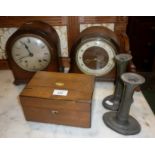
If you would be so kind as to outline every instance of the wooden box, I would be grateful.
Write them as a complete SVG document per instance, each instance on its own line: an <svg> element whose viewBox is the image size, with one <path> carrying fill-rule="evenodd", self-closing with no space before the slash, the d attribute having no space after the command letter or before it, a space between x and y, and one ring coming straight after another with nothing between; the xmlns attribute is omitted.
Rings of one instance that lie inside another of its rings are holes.
<svg viewBox="0 0 155 155"><path fill-rule="evenodd" d="M91 125L91 105L94 86L94 77L92 76L81 74L74 74L70 73L70 74L39 71L33 77L28 84L20 94L20 99L26 120L31 121L60 124L75 126L89 128Z"/></svg>

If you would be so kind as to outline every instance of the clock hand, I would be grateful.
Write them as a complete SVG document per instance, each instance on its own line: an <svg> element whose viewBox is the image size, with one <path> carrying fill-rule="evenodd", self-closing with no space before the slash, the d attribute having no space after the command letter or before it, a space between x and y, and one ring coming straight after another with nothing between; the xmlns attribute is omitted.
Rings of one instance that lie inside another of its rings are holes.
<svg viewBox="0 0 155 155"><path fill-rule="evenodd" d="M94 59L86 59L85 62L88 63L94 61L98 61L98 59L96 58L92 58Z"/></svg>
<svg viewBox="0 0 155 155"><path fill-rule="evenodd" d="M33 56L33 54L29 49L29 47L23 42L21 42L25 47L29 54L29 56Z"/></svg>
<svg viewBox="0 0 155 155"><path fill-rule="evenodd" d="M100 59L96 59L97 62L102 62L102 60Z"/></svg>
<svg viewBox="0 0 155 155"><path fill-rule="evenodd" d="M27 55L22 57L18 59L17 60L17 61L27 57L30 57L30 55Z"/></svg>

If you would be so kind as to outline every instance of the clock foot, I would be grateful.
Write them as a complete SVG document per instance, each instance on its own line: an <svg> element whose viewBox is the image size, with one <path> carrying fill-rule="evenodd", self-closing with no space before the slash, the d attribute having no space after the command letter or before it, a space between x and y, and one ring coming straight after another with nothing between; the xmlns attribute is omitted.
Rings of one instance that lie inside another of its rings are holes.
<svg viewBox="0 0 155 155"><path fill-rule="evenodd" d="M14 83L13 81L14 85L26 84L29 80L29 79L22 80L20 79L21 80L15 79Z"/></svg>
<svg viewBox="0 0 155 155"><path fill-rule="evenodd" d="M15 84L13 85L20 85L22 83L17 80L16 79L13 83Z"/></svg>

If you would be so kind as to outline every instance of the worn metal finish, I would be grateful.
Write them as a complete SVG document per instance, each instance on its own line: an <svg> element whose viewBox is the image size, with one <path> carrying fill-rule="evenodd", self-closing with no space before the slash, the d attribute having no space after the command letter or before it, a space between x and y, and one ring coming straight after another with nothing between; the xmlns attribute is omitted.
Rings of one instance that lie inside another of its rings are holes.
<svg viewBox="0 0 155 155"><path fill-rule="evenodd" d="M136 87L144 83L145 81L145 80L142 76L135 73L125 73L123 74L122 74L121 78L124 83L123 96L122 94L121 103L119 109L117 112L108 112L103 115L103 119L106 125L112 129L113 130L119 133L126 135L131 135L136 134L140 132L141 128L139 124L136 119L129 115L129 113L132 101L134 90Z"/></svg>
<svg viewBox="0 0 155 155"><path fill-rule="evenodd" d="M132 58L133 57L129 54L119 54L115 56L117 70L116 79L116 86L114 92L114 94L106 97L103 101L102 103L104 107L110 110L117 111L120 104L120 100L122 95L123 87L123 83L120 78L122 74L126 71L127 67L127 66L129 62Z"/></svg>

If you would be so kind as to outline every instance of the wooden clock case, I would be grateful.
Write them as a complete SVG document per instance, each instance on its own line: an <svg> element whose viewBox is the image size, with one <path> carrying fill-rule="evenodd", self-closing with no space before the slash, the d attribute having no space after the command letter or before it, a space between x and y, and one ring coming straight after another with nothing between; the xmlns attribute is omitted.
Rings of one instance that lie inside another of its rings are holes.
<svg viewBox="0 0 155 155"><path fill-rule="evenodd" d="M38 36L38 38L43 39L46 44L47 44L50 51L51 56L51 60L49 64L44 70L49 71L58 71L62 69L61 64L59 60L60 52L61 54L60 47L60 41L57 33L54 28L49 25L46 23L39 21L31 21L33 22L28 22L22 25L8 40L6 46L6 51L7 53L9 66L11 69L15 78L14 84L26 83L29 81L34 74L36 72L31 72L24 70L17 65L14 61L12 57L11 51L13 45L17 39L23 36L27 36L32 35Z"/></svg>
<svg viewBox="0 0 155 155"><path fill-rule="evenodd" d="M73 73L82 73L79 69L77 65L75 60L76 50L79 44L84 40L88 38L96 37L101 37L109 39L115 46L117 50L117 53L115 54L122 53L130 53L129 46L128 38L126 34L117 34L105 27L101 26L92 26L94 27L90 27L81 32L77 39L72 47L70 55L71 61L71 65L70 72ZM96 78L97 81L113 81L115 79L116 71L116 67L114 67L110 72L105 75L97 77ZM129 71L133 71L135 70L135 66L131 63L129 66Z"/></svg>

